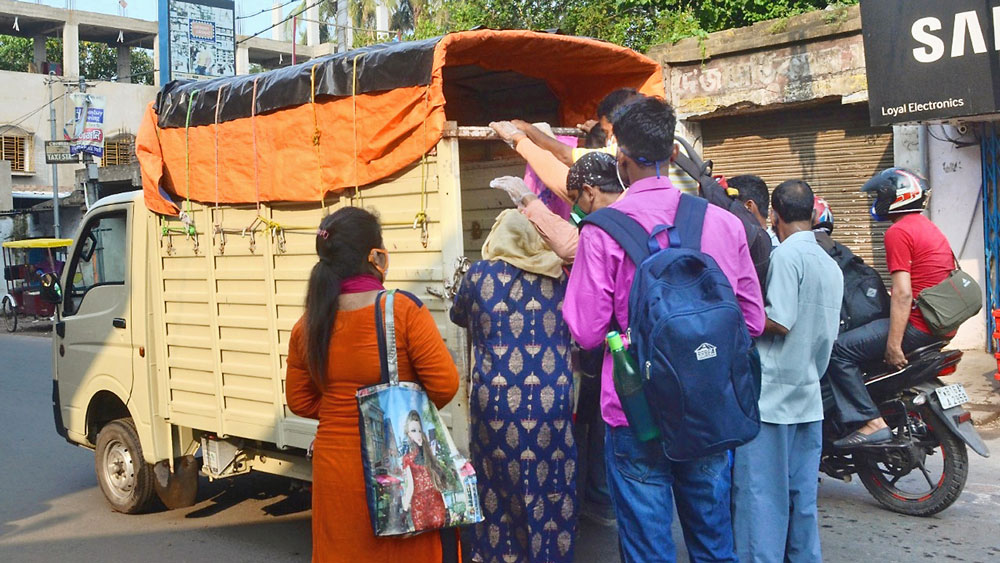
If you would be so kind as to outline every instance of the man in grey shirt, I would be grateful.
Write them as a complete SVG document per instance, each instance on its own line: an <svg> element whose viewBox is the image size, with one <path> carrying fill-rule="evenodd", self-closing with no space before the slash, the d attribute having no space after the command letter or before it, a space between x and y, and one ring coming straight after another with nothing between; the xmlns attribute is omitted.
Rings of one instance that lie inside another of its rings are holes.
<svg viewBox="0 0 1000 563"><path fill-rule="evenodd" d="M823 408L819 380L826 369L838 331L844 281L840 268L818 244L812 231L813 192L806 181L792 180L780 184L772 193L773 223L781 244L772 252L766 291L766 330L758 342L762 367L760 407L761 431L753 441L736 449L733 480L734 532L737 553L741 562L820 562L821 558L816 506L818 469L822 447Z"/></svg>

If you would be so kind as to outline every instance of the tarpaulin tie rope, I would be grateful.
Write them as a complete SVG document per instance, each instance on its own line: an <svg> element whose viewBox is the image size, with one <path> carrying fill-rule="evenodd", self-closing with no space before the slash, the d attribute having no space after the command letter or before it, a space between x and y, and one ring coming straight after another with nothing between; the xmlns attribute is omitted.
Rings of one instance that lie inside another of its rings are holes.
<svg viewBox="0 0 1000 563"><path fill-rule="evenodd" d="M321 208L325 210L325 192L322 180L322 164L320 148L321 136L321 132L318 125L318 120L315 100L316 88L315 77L317 64L311 67L311 83L310 102L312 110L314 129L312 140L316 154L316 161L317 183Z"/></svg>
<svg viewBox="0 0 1000 563"><path fill-rule="evenodd" d="M259 171L256 128L256 102L259 77L253 80L251 111L251 124L253 145L254 157L254 174L255 182L256 204L259 216L261 207L259 179Z"/></svg>
<svg viewBox="0 0 1000 563"><path fill-rule="evenodd" d="M221 107L221 94L226 85L222 85L217 92L217 98L215 112L214 130L215 154L215 215L213 223L213 239L217 236L219 237L219 254L224 254L226 242L226 234L222 227L221 212L219 204L219 136L218 132L219 128L219 119ZM215 241L213 240L213 247Z"/></svg>
<svg viewBox="0 0 1000 563"><path fill-rule="evenodd" d="M427 128L427 118L423 123L423 128L424 138L423 143L424 151L421 157L421 203L420 210L416 215L413 225L414 230L419 227L421 230L421 243L424 248L427 248L429 240L428 218L426 213L427 207L427 143L428 139ZM429 85L425 91L425 114L429 114Z"/></svg>
<svg viewBox="0 0 1000 563"><path fill-rule="evenodd" d="M357 131L357 62L364 54L359 54L354 57L353 62L352 85L353 126L354 150L354 180L355 178L354 194L358 196L359 204L363 206L363 197L360 192L359 183L359 172L358 170L359 162Z"/></svg>
<svg viewBox="0 0 1000 563"><path fill-rule="evenodd" d="M193 239L193 243L194 252L197 253L198 249L198 244L197 233L192 212L192 208L190 196L190 151L189 134L191 115L195 99L201 90L193 90L188 99L188 105L185 126L185 165L186 203L187 212L180 212L179 218L184 225L182 231L187 237Z"/></svg>

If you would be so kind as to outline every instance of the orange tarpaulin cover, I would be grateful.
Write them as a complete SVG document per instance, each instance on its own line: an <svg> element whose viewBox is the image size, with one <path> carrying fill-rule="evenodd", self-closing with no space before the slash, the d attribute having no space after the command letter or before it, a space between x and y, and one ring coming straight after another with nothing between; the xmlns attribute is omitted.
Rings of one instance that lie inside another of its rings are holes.
<svg viewBox="0 0 1000 563"><path fill-rule="evenodd" d="M456 33L423 42L384 45L326 57L263 74L167 85L146 112L136 140L147 207L160 214L177 215L176 201L186 199L209 203L247 203L277 201L320 201L325 194L382 180L420 159L440 141L445 123L444 67L474 65L490 71L511 71L544 81L559 102L562 123L572 125L594 117L599 99L616 88L633 87L648 95L663 95L661 68L655 61L623 47L590 39L536 32L482 30ZM421 60L429 64L429 76L420 66ZM405 67L411 58L416 69Z"/></svg>

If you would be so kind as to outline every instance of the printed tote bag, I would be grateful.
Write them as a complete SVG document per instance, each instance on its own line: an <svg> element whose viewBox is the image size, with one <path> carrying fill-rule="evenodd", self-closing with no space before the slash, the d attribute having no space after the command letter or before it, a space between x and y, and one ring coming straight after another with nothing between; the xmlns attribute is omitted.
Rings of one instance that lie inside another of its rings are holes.
<svg viewBox="0 0 1000 563"><path fill-rule="evenodd" d="M476 476L471 464L457 449L438 411L419 384L399 381L393 309L394 290L378 293L375 310L380 349L382 380L379 384L359 389L357 393L362 455L370 520L376 536L400 536L438 529L479 523L483 518L478 497ZM384 320L381 305L384 295L385 301Z"/></svg>

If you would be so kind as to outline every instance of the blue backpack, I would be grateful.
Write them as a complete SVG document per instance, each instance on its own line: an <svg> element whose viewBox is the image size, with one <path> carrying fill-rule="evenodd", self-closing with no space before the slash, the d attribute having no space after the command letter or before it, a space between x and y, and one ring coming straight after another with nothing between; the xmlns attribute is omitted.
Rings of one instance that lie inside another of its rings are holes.
<svg viewBox="0 0 1000 563"><path fill-rule="evenodd" d="M673 461L685 461L728 450L749 442L759 432L759 360L732 286L713 258L700 250L703 224L708 201L682 194L675 220L676 226L659 225L650 234L637 222L618 210L606 208L589 215L582 221L606 231L625 251L637 267L629 299L629 351L634 354L645 377L644 391L660 430L665 454ZM661 249L655 236L668 231L670 247Z"/></svg>

